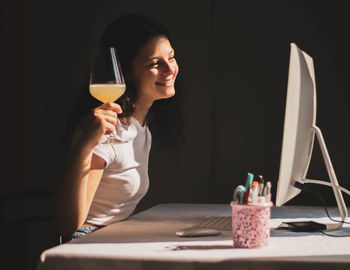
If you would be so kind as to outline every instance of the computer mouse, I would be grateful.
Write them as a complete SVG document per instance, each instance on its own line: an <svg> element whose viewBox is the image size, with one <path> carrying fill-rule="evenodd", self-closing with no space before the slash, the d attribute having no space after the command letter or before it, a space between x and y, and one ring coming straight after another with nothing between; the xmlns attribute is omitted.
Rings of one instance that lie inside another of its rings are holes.
<svg viewBox="0 0 350 270"><path fill-rule="evenodd" d="M190 227L176 232L176 235L183 237L192 237L209 236L216 236L221 234L221 232L215 229L202 227Z"/></svg>

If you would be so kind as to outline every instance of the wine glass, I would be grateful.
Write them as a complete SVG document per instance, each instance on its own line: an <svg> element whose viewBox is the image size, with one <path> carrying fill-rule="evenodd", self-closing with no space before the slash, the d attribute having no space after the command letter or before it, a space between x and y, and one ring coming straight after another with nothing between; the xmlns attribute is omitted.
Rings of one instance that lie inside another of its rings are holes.
<svg viewBox="0 0 350 270"><path fill-rule="evenodd" d="M95 56L91 69L89 90L91 95L98 100L104 103L115 102L119 97L123 95L126 89L126 85L124 79L120 63L117 55L116 48L110 46L110 48L103 50L97 54ZM114 132L108 138L105 143L113 143L116 139Z"/></svg>

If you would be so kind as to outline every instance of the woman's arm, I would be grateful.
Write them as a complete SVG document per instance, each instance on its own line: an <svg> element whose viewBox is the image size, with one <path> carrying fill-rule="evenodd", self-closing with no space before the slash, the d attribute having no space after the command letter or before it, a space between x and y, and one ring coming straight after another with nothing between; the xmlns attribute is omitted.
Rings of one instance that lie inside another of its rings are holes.
<svg viewBox="0 0 350 270"><path fill-rule="evenodd" d="M57 191L55 200L56 212L55 216L58 232L63 236L68 236L73 234L84 222L86 218L96 191L102 176L105 165L105 161L101 158L93 154L94 147L100 143L104 134L113 132L117 121L117 113L121 113L121 109L119 105L114 103L107 103L95 109L93 114L86 122L77 143L73 148L69 162L63 178Z"/></svg>

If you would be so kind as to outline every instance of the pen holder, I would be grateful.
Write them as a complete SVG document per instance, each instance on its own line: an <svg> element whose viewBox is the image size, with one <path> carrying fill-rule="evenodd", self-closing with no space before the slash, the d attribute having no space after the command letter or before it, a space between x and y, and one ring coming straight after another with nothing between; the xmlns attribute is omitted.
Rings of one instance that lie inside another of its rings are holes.
<svg viewBox="0 0 350 270"><path fill-rule="evenodd" d="M232 226L233 246L239 248L256 248L260 247L267 246L270 235L270 221L272 202L260 204L240 204L231 202L232 212Z"/></svg>

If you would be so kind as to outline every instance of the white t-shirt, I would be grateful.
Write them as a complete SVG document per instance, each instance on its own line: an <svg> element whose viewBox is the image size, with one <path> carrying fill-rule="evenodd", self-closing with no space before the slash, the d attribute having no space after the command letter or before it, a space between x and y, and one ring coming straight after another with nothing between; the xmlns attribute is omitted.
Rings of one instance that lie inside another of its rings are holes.
<svg viewBox="0 0 350 270"><path fill-rule="evenodd" d="M94 153L105 160L106 164L103 175L91 205L86 222L95 225L107 225L124 219L131 215L137 204L147 192L149 186L148 167L149 152L151 147L151 134L146 124L142 127L137 120L131 117L130 120L130 125L124 125L119 120L114 135L118 141L113 143L104 143L110 135L106 135L103 142L95 147Z"/></svg>

